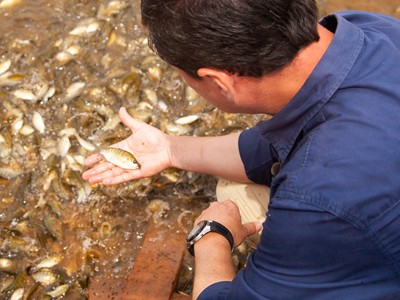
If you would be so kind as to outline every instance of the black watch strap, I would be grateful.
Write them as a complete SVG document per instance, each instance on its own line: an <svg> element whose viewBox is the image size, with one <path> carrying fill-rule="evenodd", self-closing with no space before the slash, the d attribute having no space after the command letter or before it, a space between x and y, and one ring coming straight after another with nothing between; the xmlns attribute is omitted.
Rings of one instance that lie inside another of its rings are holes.
<svg viewBox="0 0 400 300"><path fill-rule="evenodd" d="M200 226L201 230L194 236L192 236L192 232L188 235L187 242L187 246L188 250L193 257L194 255L194 244L199 240L205 235L210 232L215 232L220 234L225 237L228 241L231 247L232 252L234 249L234 240L232 235L230 231L223 225L215 221L210 220L206 221L207 220L203 221L201 221L193 230L195 231L200 229L195 228Z"/></svg>

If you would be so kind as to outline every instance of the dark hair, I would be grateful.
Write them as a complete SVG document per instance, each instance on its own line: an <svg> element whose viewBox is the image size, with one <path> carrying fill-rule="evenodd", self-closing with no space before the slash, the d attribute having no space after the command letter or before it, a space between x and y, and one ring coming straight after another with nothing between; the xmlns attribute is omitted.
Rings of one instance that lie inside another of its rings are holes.
<svg viewBox="0 0 400 300"><path fill-rule="evenodd" d="M166 62L181 69L193 77L198 79L197 70L203 67L210 67L223 70L243 76L259 77L279 70L291 62L300 50L314 41L318 41L319 37L317 29L318 19L318 10L315 0L142 0L141 4L143 25L149 29L149 45Z"/></svg>

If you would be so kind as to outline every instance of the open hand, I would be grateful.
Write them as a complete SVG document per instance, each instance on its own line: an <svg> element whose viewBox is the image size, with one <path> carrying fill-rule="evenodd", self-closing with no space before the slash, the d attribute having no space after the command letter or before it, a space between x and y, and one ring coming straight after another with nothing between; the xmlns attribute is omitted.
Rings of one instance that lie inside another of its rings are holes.
<svg viewBox="0 0 400 300"><path fill-rule="evenodd" d="M140 122L132 118L128 113L125 108L121 108L119 112L119 116L122 122L131 129L132 133L128 138L110 146L132 152L142 168L134 170L123 169L103 160L102 156L98 153L89 156L85 161L85 165L93 167L83 173L82 178L91 183L102 183L108 185L113 185L137 179L154 175L171 166L170 159L169 146L167 140L167 135L158 129L143 122Z"/></svg>

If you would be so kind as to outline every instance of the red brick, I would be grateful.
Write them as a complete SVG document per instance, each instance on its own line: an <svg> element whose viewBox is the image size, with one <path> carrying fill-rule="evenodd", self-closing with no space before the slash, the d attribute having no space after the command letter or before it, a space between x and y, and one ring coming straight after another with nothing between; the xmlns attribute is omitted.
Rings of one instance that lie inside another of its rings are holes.
<svg viewBox="0 0 400 300"><path fill-rule="evenodd" d="M190 296L181 295L174 292L175 287L182 262L183 256L186 250L185 239L186 235L178 229L177 225L156 225L151 221L141 249L136 259L132 270L127 279L113 279L103 276L95 277L91 282L87 294L89 299L104 300L171 300L189 300Z"/></svg>

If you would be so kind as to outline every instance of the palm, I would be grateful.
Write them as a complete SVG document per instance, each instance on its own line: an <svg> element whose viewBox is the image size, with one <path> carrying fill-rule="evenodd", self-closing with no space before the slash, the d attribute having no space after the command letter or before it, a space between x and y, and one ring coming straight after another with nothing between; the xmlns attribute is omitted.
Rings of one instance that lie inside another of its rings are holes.
<svg viewBox="0 0 400 300"><path fill-rule="evenodd" d="M159 172L166 168L165 161L168 160L165 142L165 134L153 127L143 123L143 126L137 129L126 139L113 146L129 150L135 155L141 165L141 170L144 176L149 176Z"/></svg>
<svg viewBox="0 0 400 300"><path fill-rule="evenodd" d="M129 170L118 167L108 162L102 161L87 171L83 173L83 178L91 183L95 183L102 182L106 184L116 184L140 178L152 176L169 167L169 161L168 150L166 140L166 135L159 130L145 123L136 121L129 116L125 109L121 109L120 114L121 120L132 130L132 134L128 138L111 146L126 150L134 154L141 166L139 170ZM102 160L101 154L94 154L86 159L85 164L90 166Z"/></svg>

